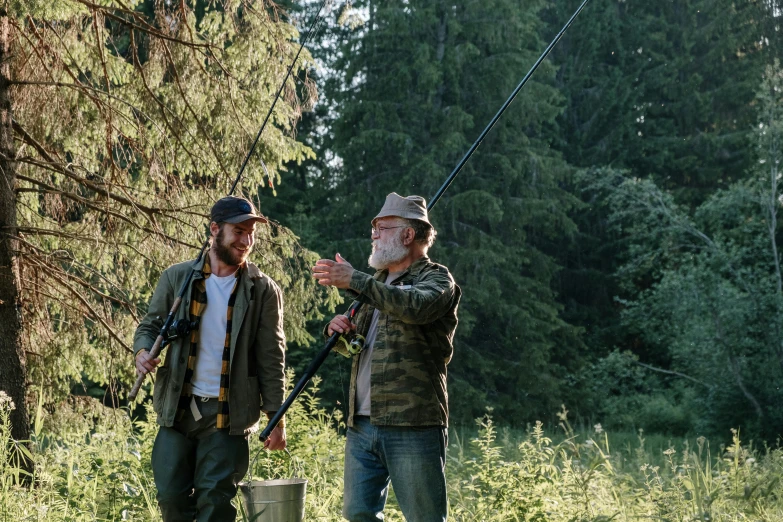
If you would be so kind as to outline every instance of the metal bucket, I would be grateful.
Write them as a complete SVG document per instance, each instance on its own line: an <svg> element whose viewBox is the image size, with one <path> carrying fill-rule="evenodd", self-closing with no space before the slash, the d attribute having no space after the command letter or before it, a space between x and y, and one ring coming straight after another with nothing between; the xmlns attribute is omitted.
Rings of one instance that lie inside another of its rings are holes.
<svg viewBox="0 0 783 522"><path fill-rule="evenodd" d="M291 479L261 480L253 480L240 483L239 487L242 497L244 509L248 522L300 522L304 520L307 479L293 478Z"/></svg>

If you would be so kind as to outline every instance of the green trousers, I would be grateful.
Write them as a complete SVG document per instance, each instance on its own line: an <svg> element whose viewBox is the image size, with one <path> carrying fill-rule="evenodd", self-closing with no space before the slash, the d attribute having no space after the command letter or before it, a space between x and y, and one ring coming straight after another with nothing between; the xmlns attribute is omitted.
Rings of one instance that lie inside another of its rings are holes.
<svg viewBox="0 0 783 522"><path fill-rule="evenodd" d="M237 486L248 470L248 443L244 436L230 435L227 429L216 429L217 399L212 399L207 402L195 401L202 417L197 422L191 411L186 411L183 419L170 428L161 426L155 441L152 454L152 468L157 491L157 498L164 522L234 522L237 510L231 502L237 492Z"/></svg>

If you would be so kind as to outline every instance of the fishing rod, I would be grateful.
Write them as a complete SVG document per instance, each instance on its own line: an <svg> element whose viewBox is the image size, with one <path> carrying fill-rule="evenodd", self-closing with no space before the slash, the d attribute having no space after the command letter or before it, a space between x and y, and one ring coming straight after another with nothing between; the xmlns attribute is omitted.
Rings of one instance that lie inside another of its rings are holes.
<svg viewBox="0 0 783 522"><path fill-rule="evenodd" d="M176 322L174 318L185 295L193 276L196 272L203 255L210 243L211 239L207 238L192 266L189 274L185 280L149 353L152 358L156 359L169 340L186 335L194 325L188 320L184 319ZM321 12L329 0L323 0L316 15L300 45L298 50L293 60L290 64L263 122L240 168L239 172L230 189L228 196L232 196L241 179L247 165L272 114L273 110L304 47L307 43L314 31L315 27L320 20ZM146 374L140 374L137 379L128 396L129 401L134 401L144 381ZM268 176L268 171L262 159L261 161L262 167Z"/></svg>
<svg viewBox="0 0 783 522"><path fill-rule="evenodd" d="M428 212L432 209L479 146L489 132L494 126L542 62L562 37L585 6L589 0L584 0L561 30L552 41L498 111L448 177L444 183L428 203L427 208ZM303 375L281 407L269 421L267 425L260 434L261 441L265 441L290 407L323 363L340 338L340 334L336 332L331 335L322 350L310 364ZM358 300L353 302L345 315L352 320L362 305Z"/></svg>

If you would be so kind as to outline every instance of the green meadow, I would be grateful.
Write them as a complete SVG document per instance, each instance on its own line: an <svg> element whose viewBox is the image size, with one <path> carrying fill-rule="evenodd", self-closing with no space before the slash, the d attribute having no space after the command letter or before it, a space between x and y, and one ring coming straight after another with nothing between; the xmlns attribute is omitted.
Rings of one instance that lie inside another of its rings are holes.
<svg viewBox="0 0 783 522"><path fill-rule="evenodd" d="M564 410L560 411L558 426L543 426L539 421L521 432L497 427L491 413L477 420L475 426L450 430L447 468L451 521L534 521L593 522L653 520L666 521L782 521L783 448L743 441L739 432L730 433L725 441L710 441L702 437L668 437L637 432L609 433L597 425L588 429L573 429ZM0 466L0 520L83 521L159 520L149 459L157 426L148 420L132 421L127 410L109 410L90 398L71 403L68 414L48 414L39 408L35 423L34 439L26 446L11 439L7 423L10 402L4 402L0 414ZM344 441L342 414L322 409L317 398L317 383L289 413L289 454L265 452L254 437L251 443L253 480L299 477L307 478L306 521L339 521L343 490L342 469ZM15 456L29 450L36 464L32 477L14 467ZM404 521L391 494L386 513L389 521ZM241 507L238 520L247 520Z"/></svg>

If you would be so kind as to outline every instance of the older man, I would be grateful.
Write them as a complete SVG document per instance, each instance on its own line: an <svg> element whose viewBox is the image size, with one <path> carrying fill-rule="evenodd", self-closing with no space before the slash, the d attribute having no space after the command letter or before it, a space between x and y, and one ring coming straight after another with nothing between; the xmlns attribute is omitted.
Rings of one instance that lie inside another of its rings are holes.
<svg viewBox="0 0 783 522"><path fill-rule="evenodd" d="M446 369L453 352L453 339L457 324L457 310L461 292L447 268L432 262L426 255L437 234L429 221L424 199L418 196L403 197L393 193L388 195L381 211L372 221L372 253L368 262L377 271L373 277L356 270L338 253L334 260L320 259L312 271L320 284L344 289L364 305L352 322L343 315L336 316L327 327L326 334L361 335L366 339L364 350L354 358L351 375L347 440L344 472L345 482L343 516L353 522L382 520L390 481L406 520L420 522L445 521L447 516L445 469L448 415Z"/></svg>
<svg viewBox="0 0 783 522"><path fill-rule="evenodd" d="M165 364L157 368L153 404L160 427L153 447L152 464L158 499L164 521L234 521L237 512L231 502L248 467L248 444L246 436L258 422L262 409L269 417L280 408L284 393L284 366L283 297L279 286L247 259L253 248L256 223L268 223L245 198L229 196L218 201L211 209L212 245L190 283L177 316L197 325L189 335L173 342L167 350ZM192 262L172 265L162 273L145 317L137 329L134 341L137 373L154 372L161 360L151 358L149 352L179 289L192 269ZM285 431L281 422L266 442L268 449L284 449L286 445Z"/></svg>

